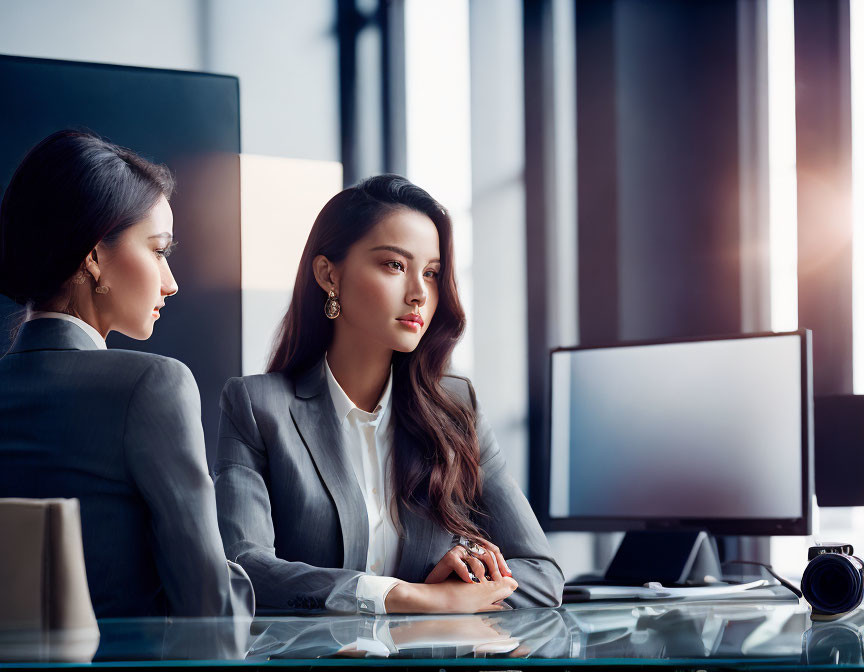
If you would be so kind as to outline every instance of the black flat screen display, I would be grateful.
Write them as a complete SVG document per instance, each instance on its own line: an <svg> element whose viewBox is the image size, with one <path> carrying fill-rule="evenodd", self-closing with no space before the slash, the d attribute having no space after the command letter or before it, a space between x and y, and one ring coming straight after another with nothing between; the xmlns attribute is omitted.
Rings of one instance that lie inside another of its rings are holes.
<svg viewBox="0 0 864 672"><path fill-rule="evenodd" d="M54 131L68 127L93 130L109 140L132 149L151 160L167 164L176 177L177 189L171 204L174 214L174 233L179 244L169 263L180 287L177 296L169 298L150 340L139 342L112 332L108 339L109 347L146 351L174 357L190 366L201 392L203 422L210 458L214 451L219 413L219 394L227 378L241 374L240 179L239 174L240 134L238 80L234 77L191 72L0 56L0 187L7 185L15 168L32 146Z"/></svg>

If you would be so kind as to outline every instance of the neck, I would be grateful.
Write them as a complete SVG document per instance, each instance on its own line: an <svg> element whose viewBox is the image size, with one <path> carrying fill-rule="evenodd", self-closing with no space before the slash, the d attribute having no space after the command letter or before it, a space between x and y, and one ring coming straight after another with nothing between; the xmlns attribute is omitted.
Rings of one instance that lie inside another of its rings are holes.
<svg viewBox="0 0 864 672"><path fill-rule="evenodd" d="M55 310L55 312L64 312L84 321L98 331L104 340L111 330L109 326L101 320L98 312L95 308L92 298L92 290L88 284L77 287L71 302L71 306L65 310Z"/></svg>
<svg viewBox="0 0 864 672"><path fill-rule="evenodd" d="M392 350L377 345L359 342L359 339L349 339L337 329L333 341L327 351L327 361L333 375L350 400L359 408L368 412L373 411L385 388L390 372Z"/></svg>

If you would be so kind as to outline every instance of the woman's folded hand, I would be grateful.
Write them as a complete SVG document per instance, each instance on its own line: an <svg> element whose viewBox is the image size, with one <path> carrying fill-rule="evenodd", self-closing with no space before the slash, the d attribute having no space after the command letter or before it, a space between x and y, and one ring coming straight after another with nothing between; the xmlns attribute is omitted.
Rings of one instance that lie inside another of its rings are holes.
<svg viewBox="0 0 864 672"><path fill-rule="evenodd" d="M489 580L482 579L477 583L456 579L452 579L437 583L412 584L407 582L398 584L387 594L385 605L387 613L471 613L502 610L509 607L499 604L517 590L518 584L513 578L507 576Z"/></svg>
<svg viewBox="0 0 864 672"><path fill-rule="evenodd" d="M467 583L481 582L488 579L494 581L499 580L503 577L513 577L498 547L485 539L476 544L462 545L455 545L444 554L425 580L427 584L443 582L455 573L460 579Z"/></svg>

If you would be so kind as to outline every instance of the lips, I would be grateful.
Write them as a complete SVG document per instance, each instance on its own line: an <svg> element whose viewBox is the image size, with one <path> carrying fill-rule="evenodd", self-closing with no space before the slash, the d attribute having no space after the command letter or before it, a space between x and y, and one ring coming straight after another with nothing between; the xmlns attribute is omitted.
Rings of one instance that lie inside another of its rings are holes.
<svg viewBox="0 0 864 672"><path fill-rule="evenodd" d="M421 327L424 325L424 321L420 315L411 313L404 315L397 319L398 321L410 323L414 324L415 323Z"/></svg>

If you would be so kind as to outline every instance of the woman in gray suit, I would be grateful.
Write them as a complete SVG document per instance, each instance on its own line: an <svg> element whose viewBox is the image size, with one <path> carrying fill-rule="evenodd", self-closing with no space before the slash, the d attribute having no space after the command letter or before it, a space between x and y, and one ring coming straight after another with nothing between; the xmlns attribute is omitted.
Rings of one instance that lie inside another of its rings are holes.
<svg viewBox="0 0 864 672"><path fill-rule="evenodd" d="M207 472L198 389L190 370L179 361L145 353L106 349L105 338L113 329L136 339L148 339L166 299L179 289L166 261L173 245L173 217L168 201L174 186L168 170L87 132L63 131L51 135L30 151L13 176L0 205L0 292L26 308L11 349L0 361L0 497L72 497L80 499L84 555L91 597L97 617L174 615L181 616L250 615L255 606L250 581L240 567L226 561L219 537L213 485Z"/></svg>
<svg viewBox="0 0 864 672"><path fill-rule="evenodd" d="M259 607L374 612L465 612L560 604L564 579L530 506L510 475L469 380L446 374L452 351L466 324L455 285L451 219L444 209L422 189L395 175L381 175L344 190L327 203L314 223L301 259L293 294L267 373L229 380L224 390L215 478L220 527L228 557L243 565L253 581Z"/></svg>

